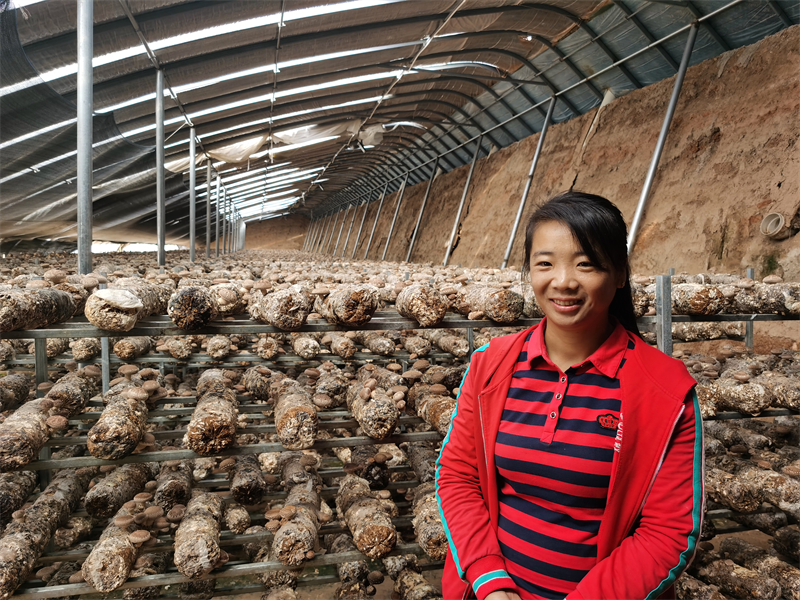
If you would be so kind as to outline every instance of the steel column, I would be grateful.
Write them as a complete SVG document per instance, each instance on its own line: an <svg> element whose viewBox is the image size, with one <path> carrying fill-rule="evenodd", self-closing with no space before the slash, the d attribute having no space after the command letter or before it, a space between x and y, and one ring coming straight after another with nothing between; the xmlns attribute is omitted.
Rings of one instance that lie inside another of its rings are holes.
<svg viewBox="0 0 800 600"><path fill-rule="evenodd" d="M330 223L330 219L333 214L329 214L324 217L324 222L317 240L315 241L315 245L314 252L320 252L322 247L323 242L326 237Z"/></svg>
<svg viewBox="0 0 800 600"><path fill-rule="evenodd" d="M206 232L205 255L207 259L210 258L210 247L211 225L211 161L209 157L208 159L206 173L206 224L205 222Z"/></svg>
<svg viewBox="0 0 800 600"><path fill-rule="evenodd" d="M324 250L324 253L327 253L330 249L331 244L335 233L335 226L338 221L338 216L341 211L339 210L334 214L334 218L329 238Z"/></svg>
<svg viewBox="0 0 800 600"><path fill-rule="evenodd" d="M473 158L464 188L451 235L448 244L445 256L443 262L443 266L447 266L452 249L461 216L466 199L473 174L480 153L483 134L478 137Z"/></svg>
<svg viewBox="0 0 800 600"><path fill-rule="evenodd" d="M746 348L752 351L754 347L754 322L750 320L745 322L745 344ZM755 272L754 268L746 268L746 277L752 280L755 276Z"/></svg>
<svg viewBox="0 0 800 600"><path fill-rule="evenodd" d="M673 344L672 335L672 312L671 289L671 275L658 275L656 278L656 325L657 343L658 349L670 356L672 355Z"/></svg>
<svg viewBox="0 0 800 600"><path fill-rule="evenodd" d="M671 122L673 117L698 31L698 26L695 22L689 30L689 34L666 113L651 162L647 173L644 185L630 228L627 242L629 255L632 250L642 220L648 197L650 193Z"/></svg>
<svg viewBox="0 0 800 600"><path fill-rule="evenodd" d="M349 225L348 233L345 240L341 256L344 257L346 250L352 231L356 216L357 210L357 205L353 205L353 214L350 226Z"/></svg>
<svg viewBox="0 0 800 600"><path fill-rule="evenodd" d="M86 274L92 272L92 255L91 251L92 237L93 193L93 68L92 64L93 50L93 0L78 0L77 11L77 184L77 228L78 274Z"/></svg>
<svg viewBox="0 0 800 600"><path fill-rule="evenodd" d="M401 185L395 210L388 234L385 246L382 255L381 260L385 260L386 255L388 248L394 229L407 184L408 179L410 175L410 171L408 171L405 176Z"/></svg>
<svg viewBox="0 0 800 600"><path fill-rule="evenodd" d="M522 216L532 184L533 177L540 157L543 145L550 121L551 121L554 108L556 102L556 98L552 97L537 144L522 195L503 260L500 269L506 269L512 250L512 249Z"/></svg>
<svg viewBox="0 0 800 600"><path fill-rule="evenodd" d="M389 182L387 182L382 193L370 236L366 249L364 256L364 259L366 259L368 255L374 235L379 217L381 212L382 206L388 190Z"/></svg>
<svg viewBox="0 0 800 600"><path fill-rule="evenodd" d="M220 192L221 180L219 174L217 174L217 181L215 199L215 210L216 214L215 223L215 235L216 253L216 257L219 257L220 243L219 237L220 231L219 232L220 224Z"/></svg>
<svg viewBox="0 0 800 600"><path fill-rule="evenodd" d="M351 255L351 259L355 259L354 258L360 238L361 234L368 210L369 202L369 196L364 204L364 211L358 232L354 243L354 247Z"/></svg>
<svg viewBox="0 0 800 600"><path fill-rule="evenodd" d="M433 167L427 188L424 196L413 232L406 258L406 262L409 262L418 233L424 211L436 174L439 162L439 155L433 163Z"/></svg>
<svg viewBox="0 0 800 600"><path fill-rule="evenodd" d="M340 228L333 251L332 255L335 256L336 254L341 237L347 214L349 212L350 206L348 205L345 209Z"/></svg>
<svg viewBox="0 0 800 600"><path fill-rule="evenodd" d="M228 229L228 208L229 210L227 191L223 190L222 220L222 255L226 254L227 250L227 243L226 233Z"/></svg>
<svg viewBox="0 0 800 600"><path fill-rule="evenodd" d="M165 181L165 144L164 121L164 75L162 69L157 70L155 109L156 127L156 171L157 231L157 258L159 267L165 267L165 228L166 224Z"/></svg>
<svg viewBox="0 0 800 600"><path fill-rule="evenodd" d="M319 218L314 222L314 230L313 228L312 236L307 245L306 250L312 252L316 242L316 240L319 234L320 229L323 219Z"/></svg>
<svg viewBox="0 0 800 600"><path fill-rule="evenodd" d="M196 195L195 191L196 183L196 165L195 161L196 147L195 130L193 126L190 130L190 147L189 151L190 157L190 167L189 176L190 180L189 209L189 216L190 252L190 262L194 264L195 260L196 228Z"/></svg>

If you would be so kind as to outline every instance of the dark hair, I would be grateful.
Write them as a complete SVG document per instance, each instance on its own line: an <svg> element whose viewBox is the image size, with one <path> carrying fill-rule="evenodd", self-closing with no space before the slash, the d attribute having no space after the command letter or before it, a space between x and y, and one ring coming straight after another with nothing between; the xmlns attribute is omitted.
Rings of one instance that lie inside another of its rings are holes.
<svg viewBox="0 0 800 600"><path fill-rule="evenodd" d="M603 271L614 271L625 274L625 286L617 290L609 309L609 314L613 315L627 330L641 337L634 313L627 248L627 228L621 212L612 202L600 196L576 191L569 191L553 197L537 208L531 216L527 224L524 251L523 274L530 274L530 255L533 236L538 225L542 223L555 221L569 228L578 244L589 259Z"/></svg>

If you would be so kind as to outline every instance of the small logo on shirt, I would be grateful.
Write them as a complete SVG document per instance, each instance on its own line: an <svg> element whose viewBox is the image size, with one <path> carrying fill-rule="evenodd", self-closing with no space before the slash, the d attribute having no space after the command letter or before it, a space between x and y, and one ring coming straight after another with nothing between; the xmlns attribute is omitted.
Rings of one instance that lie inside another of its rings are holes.
<svg viewBox="0 0 800 600"><path fill-rule="evenodd" d="M614 449L616 452L620 452L621 444L622 440L623 426L622 420L623 416L621 412L620 414L619 422L617 428L617 433L615 439Z"/></svg>
<svg viewBox="0 0 800 600"><path fill-rule="evenodd" d="M605 414L597 417L597 421L602 428L612 430L616 430L620 420L612 414Z"/></svg>

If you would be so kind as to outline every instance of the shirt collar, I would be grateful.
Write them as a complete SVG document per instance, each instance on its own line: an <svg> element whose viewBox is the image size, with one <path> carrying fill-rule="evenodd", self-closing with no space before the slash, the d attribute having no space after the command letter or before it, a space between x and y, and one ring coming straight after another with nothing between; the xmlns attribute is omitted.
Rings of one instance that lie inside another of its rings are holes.
<svg viewBox="0 0 800 600"><path fill-rule="evenodd" d="M615 378L627 351L629 339L627 330L616 319L612 317L615 327L611 334L599 348L583 362L571 367L578 367L590 363L601 373L610 378ZM544 317L538 327L536 327L526 345L527 359L532 362L535 358L540 357L550 365L555 367L549 357L544 340L544 334L546 327L546 317Z"/></svg>

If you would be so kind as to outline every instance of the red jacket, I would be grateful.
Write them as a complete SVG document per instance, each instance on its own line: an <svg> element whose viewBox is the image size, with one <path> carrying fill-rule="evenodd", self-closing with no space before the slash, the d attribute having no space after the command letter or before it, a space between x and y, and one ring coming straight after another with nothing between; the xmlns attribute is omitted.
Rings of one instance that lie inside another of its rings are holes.
<svg viewBox="0 0 800 600"><path fill-rule="evenodd" d="M598 535L598 562L567 598L571 599L649 599L674 596L673 582L692 560L699 536L704 506L702 423L692 378L682 364L648 345L633 335L636 347L628 352L626 367L620 371L621 403L621 439L614 457L606 507ZM513 581L508 577L497 537L499 507L494 452L496 437L516 362L528 331L497 338L474 353L460 390L457 406L437 463L436 487L441 516L450 544L442 582L444 600L474 597L473 585L481 599L493 590L513 587Z"/></svg>

